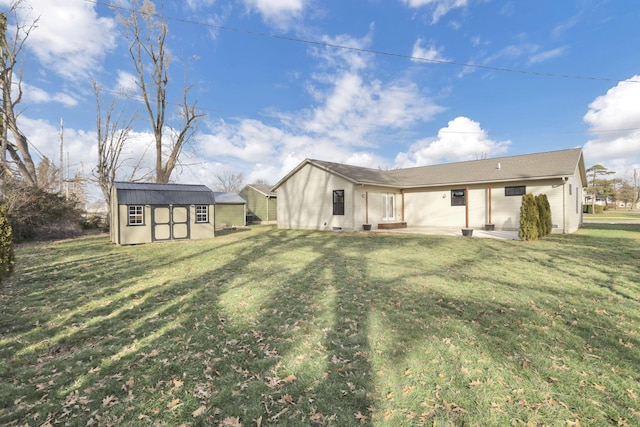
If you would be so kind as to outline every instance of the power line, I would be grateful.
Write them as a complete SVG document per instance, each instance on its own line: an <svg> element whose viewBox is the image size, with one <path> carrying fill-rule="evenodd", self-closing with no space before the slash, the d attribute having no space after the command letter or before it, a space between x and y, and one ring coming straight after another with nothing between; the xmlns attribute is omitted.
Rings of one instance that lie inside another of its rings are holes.
<svg viewBox="0 0 640 427"><path fill-rule="evenodd" d="M270 33L265 33L257 31L208 23L204 22L181 18L177 18L163 15L162 18L172 21L214 29L239 33L255 36L318 46L352 51L399 58L432 63L458 66L493 71L504 72L543 77L547 77L582 80L601 81L620 83L621 82L640 83L640 80L624 80L605 77L601 77L543 72L492 66L446 60L421 57L405 54L343 45L326 42ZM120 6L107 3L97 0L85 0L86 2L130 12L131 10ZM134 12L147 16L147 13L139 11ZM157 12L154 16L160 16Z"/></svg>

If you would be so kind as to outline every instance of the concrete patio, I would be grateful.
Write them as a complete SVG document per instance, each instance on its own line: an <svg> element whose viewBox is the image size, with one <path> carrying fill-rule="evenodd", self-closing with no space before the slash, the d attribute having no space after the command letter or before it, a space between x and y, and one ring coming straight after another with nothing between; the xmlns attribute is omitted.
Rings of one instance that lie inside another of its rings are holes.
<svg viewBox="0 0 640 427"><path fill-rule="evenodd" d="M462 237L462 233L461 228L446 228L428 227L424 228L412 227L407 228L387 229L382 230L378 229L372 229L371 232L395 233L412 234L441 235L457 236ZM471 238L489 238L511 240L520 240L518 236L518 231L507 231L501 230L487 231L480 229L474 229Z"/></svg>

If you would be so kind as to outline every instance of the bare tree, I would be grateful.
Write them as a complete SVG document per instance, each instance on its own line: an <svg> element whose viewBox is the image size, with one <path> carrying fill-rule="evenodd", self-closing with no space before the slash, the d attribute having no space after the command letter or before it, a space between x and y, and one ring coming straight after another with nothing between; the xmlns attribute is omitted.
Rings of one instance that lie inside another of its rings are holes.
<svg viewBox="0 0 640 427"><path fill-rule="evenodd" d="M61 169L53 164L48 157L44 157L38 164L36 168L40 188L48 192L53 193L57 192L60 188L59 184L61 176Z"/></svg>
<svg viewBox="0 0 640 427"><path fill-rule="evenodd" d="M18 63L18 57L30 33L36 27L37 19L29 24L21 23L17 12L22 7L22 0L15 0L10 4L9 13L15 17L15 33L8 37L7 17L4 13L0 13L0 84L2 88L2 102L0 114L0 164L1 172L0 179L10 178L21 178L26 184L34 186L38 185L36 168L30 153L28 139L21 131L17 123L17 116L16 109L22 98L22 78L20 70L16 68ZM9 132L12 137L12 141L8 139ZM10 165L10 161L14 164L14 168ZM6 157L8 152L11 160Z"/></svg>
<svg viewBox="0 0 640 427"><path fill-rule="evenodd" d="M113 183L116 179L116 175L122 164L121 156L122 150L133 128L133 124L137 117L137 112L126 118L122 109L116 112L117 102L117 98L114 98L103 115L102 107L103 103L102 94L102 89L98 83L94 82L93 87L96 100L96 121L98 145L98 161L94 173L107 205L110 206L110 196ZM129 180L135 175L137 168L137 164L131 172Z"/></svg>
<svg viewBox="0 0 640 427"><path fill-rule="evenodd" d="M242 189L243 185L243 173L236 173L228 169L225 169L220 172L216 172L214 176L215 176L216 180L214 187L216 191L227 192L238 192Z"/></svg>
<svg viewBox="0 0 640 427"><path fill-rule="evenodd" d="M129 51L137 76L136 83L141 92L141 96L150 120L154 133L156 162L155 161L156 183L167 183L174 169L178 164L181 153L195 133L198 120L205 115L197 113L196 102L188 102L188 96L192 86L184 84L182 91L182 99L177 103L178 110L173 124L167 122L167 108L169 104L167 96L170 81L169 70L171 56L165 44L168 31L168 27L163 17L158 17L154 3L150 0L130 0L130 9L120 8L127 11L118 17L126 30L125 36L129 42ZM165 130L169 135L169 141L165 141Z"/></svg>

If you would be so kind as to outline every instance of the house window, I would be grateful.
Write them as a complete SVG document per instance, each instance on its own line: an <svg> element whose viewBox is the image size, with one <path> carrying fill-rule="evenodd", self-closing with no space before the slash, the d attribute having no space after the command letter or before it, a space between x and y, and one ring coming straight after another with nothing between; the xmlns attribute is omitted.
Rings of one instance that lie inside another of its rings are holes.
<svg viewBox="0 0 640 427"><path fill-rule="evenodd" d="M196 205L195 207L196 223L208 223L209 221L208 208L210 207L207 205Z"/></svg>
<svg viewBox="0 0 640 427"><path fill-rule="evenodd" d="M395 195L392 193L382 193L382 220L385 221L395 220Z"/></svg>
<svg viewBox="0 0 640 427"><path fill-rule="evenodd" d="M465 201L466 191L463 189L457 189L455 190L451 190L451 206L465 206Z"/></svg>
<svg viewBox="0 0 640 427"><path fill-rule="evenodd" d="M505 196L521 196L526 194L526 186L512 186L508 187L505 187Z"/></svg>
<svg viewBox="0 0 640 427"><path fill-rule="evenodd" d="M334 190L333 193L333 215L344 215L344 190Z"/></svg>
<svg viewBox="0 0 640 427"><path fill-rule="evenodd" d="M128 225L144 225L144 209L142 205L133 205L128 207Z"/></svg>

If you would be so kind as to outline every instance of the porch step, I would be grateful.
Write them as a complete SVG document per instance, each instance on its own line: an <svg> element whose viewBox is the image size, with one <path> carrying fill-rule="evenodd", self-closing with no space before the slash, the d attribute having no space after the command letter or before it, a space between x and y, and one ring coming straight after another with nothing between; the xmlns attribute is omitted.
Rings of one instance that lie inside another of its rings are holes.
<svg viewBox="0 0 640 427"><path fill-rule="evenodd" d="M379 223L378 225L378 229L390 229L407 228L407 222L396 222L394 223Z"/></svg>

